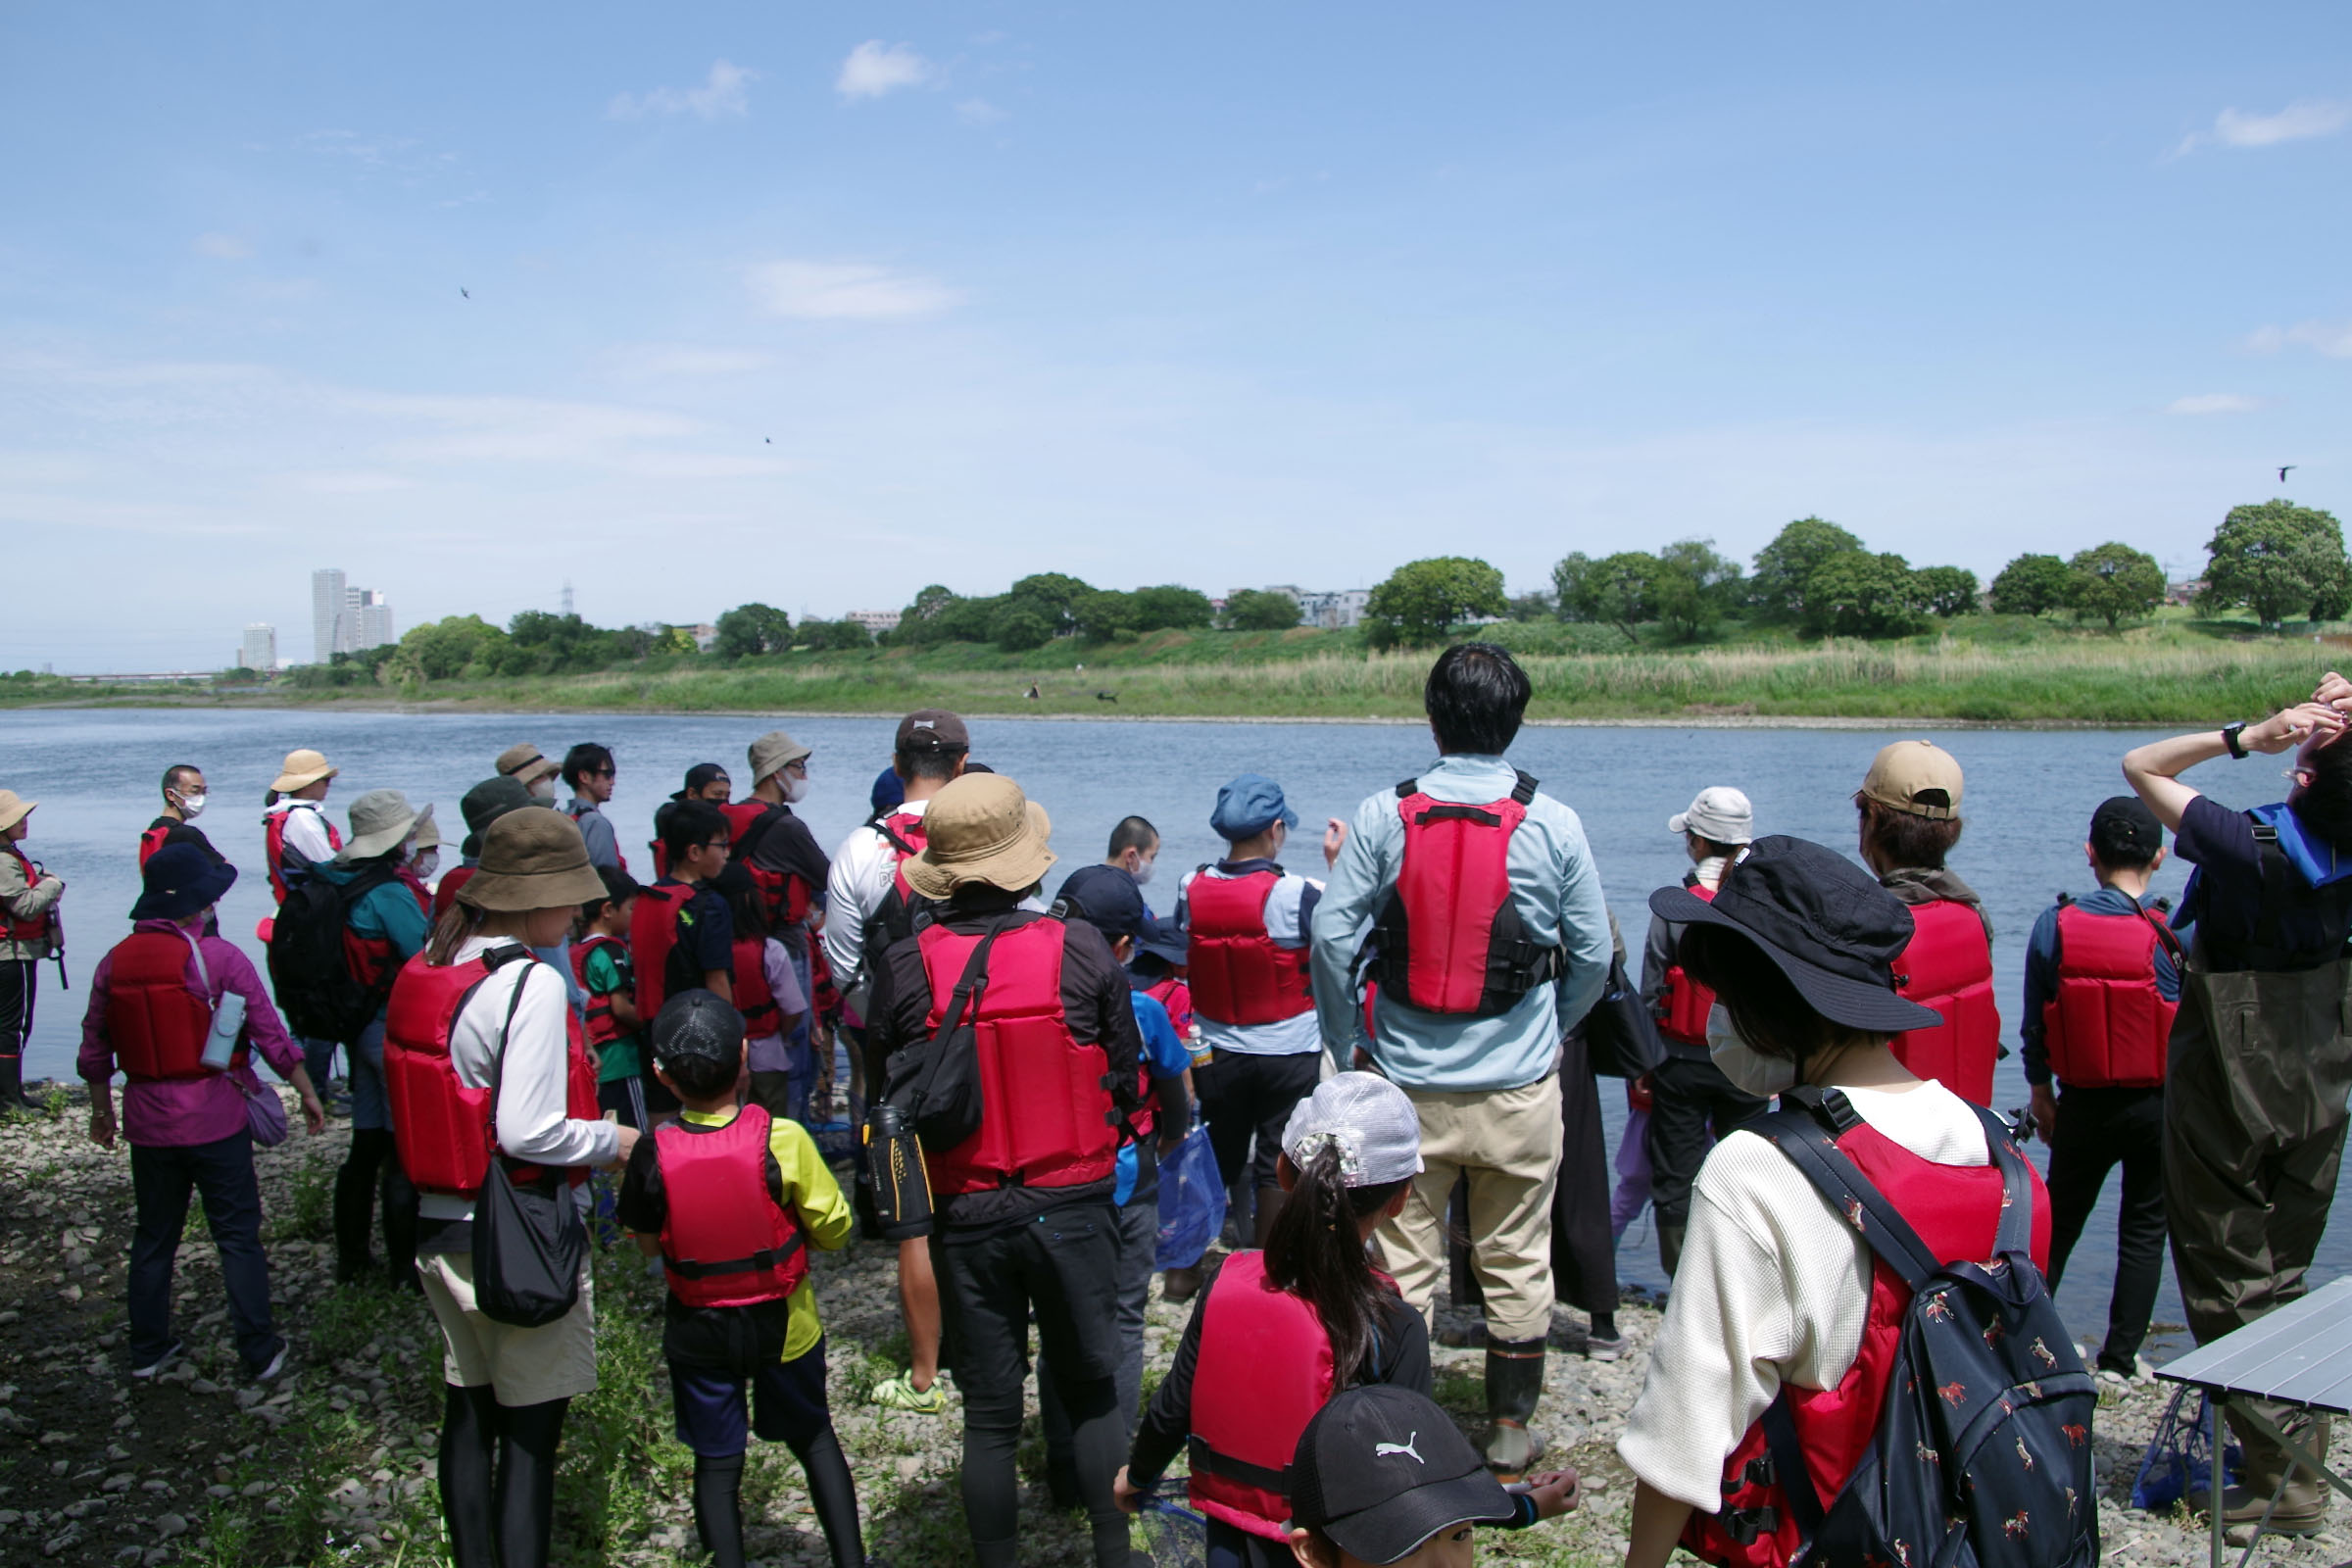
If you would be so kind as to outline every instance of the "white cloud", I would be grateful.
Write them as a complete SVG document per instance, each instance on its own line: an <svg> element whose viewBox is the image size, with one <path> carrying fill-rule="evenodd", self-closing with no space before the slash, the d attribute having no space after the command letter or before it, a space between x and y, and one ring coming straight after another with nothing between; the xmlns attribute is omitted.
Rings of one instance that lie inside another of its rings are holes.
<svg viewBox="0 0 2352 1568"><path fill-rule="evenodd" d="M2238 149L2253 149L2334 134L2352 123L2352 101L2310 100L2294 102L2275 114L2257 115L2227 108L2218 115L2211 130L2189 133L2176 151L2180 155L2207 144Z"/></svg>
<svg viewBox="0 0 2352 1568"><path fill-rule="evenodd" d="M220 260L242 260L250 258L254 253L252 247L246 241L225 233L210 232L197 236L191 246L198 255Z"/></svg>
<svg viewBox="0 0 2352 1568"><path fill-rule="evenodd" d="M2246 347L2260 353L2275 353L2288 346L2308 347L2330 358L2352 358L2352 321L2331 322L2317 320L2307 320L2288 327L2264 326L2249 336Z"/></svg>
<svg viewBox="0 0 2352 1568"><path fill-rule="evenodd" d="M2180 397L2166 406L2165 412L2172 415L2188 416L2224 415L2251 412L2266 406L2263 399L2238 394L2215 393Z"/></svg>
<svg viewBox="0 0 2352 1568"><path fill-rule="evenodd" d="M746 269L746 280L756 300L769 315L802 319L896 319L932 315L956 305L961 296L936 280L868 264L785 261L755 265Z"/></svg>
<svg viewBox="0 0 2352 1568"><path fill-rule="evenodd" d="M879 97L899 88L920 85L935 75L933 65L906 44L886 45L879 40L869 40L857 46L845 60L836 82L837 90L845 99Z"/></svg>
<svg viewBox="0 0 2352 1568"><path fill-rule="evenodd" d="M713 63L703 85L690 88L658 87L642 94L618 93L607 106L608 119L635 119L654 114L673 115L690 113L708 122L726 117L743 118L748 112L748 86L760 74L719 59Z"/></svg>
<svg viewBox="0 0 2352 1568"><path fill-rule="evenodd" d="M996 123L1009 118L1007 112L980 98L970 98L956 105L956 114L966 123L977 125L987 125Z"/></svg>

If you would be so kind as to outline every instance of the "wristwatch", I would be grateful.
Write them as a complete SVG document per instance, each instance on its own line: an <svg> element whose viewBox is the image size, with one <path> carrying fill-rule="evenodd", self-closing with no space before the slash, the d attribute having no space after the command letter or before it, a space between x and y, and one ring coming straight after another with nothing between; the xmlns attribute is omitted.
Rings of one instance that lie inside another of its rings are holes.
<svg viewBox="0 0 2352 1568"><path fill-rule="evenodd" d="M2230 757L2236 760L2244 760L2248 755L2241 742L2241 734L2247 726L2245 721L2240 720L2222 727L2220 734Z"/></svg>

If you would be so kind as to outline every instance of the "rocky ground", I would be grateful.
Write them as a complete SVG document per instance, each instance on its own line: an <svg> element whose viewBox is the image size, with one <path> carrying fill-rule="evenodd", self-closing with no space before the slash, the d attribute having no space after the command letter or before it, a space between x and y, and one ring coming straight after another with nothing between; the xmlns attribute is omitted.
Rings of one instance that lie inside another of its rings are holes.
<svg viewBox="0 0 2352 1568"><path fill-rule="evenodd" d="M123 1336L123 1272L131 1214L127 1154L97 1150L83 1135L87 1103L78 1092L54 1094L55 1114L0 1120L0 1563L148 1564L400 1564L442 1560L432 1459L440 1397L438 1335L419 1299L332 1281L326 1198L345 1141L341 1129L260 1152L278 1323L296 1347L288 1374L270 1387L245 1386L228 1337L215 1257L196 1217L179 1258L175 1315L193 1358L152 1386L129 1381ZM658 1328L659 1289L633 1256L614 1251L599 1261L600 1392L574 1403L565 1443L556 1562L656 1566L695 1560L686 1452L671 1440ZM864 1396L903 1355L887 1250L856 1244L846 1253L817 1256L812 1277L828 1324L834 1411L866 1512L868 1551L880 1562L940 1568L966 1560L956 1481L960 1430L953 1398L944 1418L881 1412ZM1632 1482L1609 1446L1641 1385L1658 1319L1655 1303L1636 1298L1621 1314L1628 1351L1614 1364L1586 1358L1582 1318L1560 1312L1540 1423L1587 1480L1584 1509L1531 1532L1483 1536L1483 1559L1572 1564L1614 1562L1621 1553ZM2119 1563L2202 1561L2206 1541L2193 1520L2129 1511L2124 1500L2169 1386L2138 1387L2101 1414L2096 1435L2105 1549ZM754 1557L770 1566L827 1561L797 1468L783 1449L757 1446L745 1487ZM1082 1522L1047 1504L1041 1442L1023 1447L1025 1561L1072 1565L1085 1561ZM1478 1349L1438 1348L1439 1398L1474 1433L1482 1410ZM2264 1563L2333 1564L2352 1554L2352 1511L2335 1530L2311 1541L2264 1543ZM1154 1301L1148 1380L1172 1356L1187 1309ZM1184 1562L1181 1546L1140 1531L1165 1563ZM1446 1310L1441 1338L1458 1339L1475 1319Z"/></svg>

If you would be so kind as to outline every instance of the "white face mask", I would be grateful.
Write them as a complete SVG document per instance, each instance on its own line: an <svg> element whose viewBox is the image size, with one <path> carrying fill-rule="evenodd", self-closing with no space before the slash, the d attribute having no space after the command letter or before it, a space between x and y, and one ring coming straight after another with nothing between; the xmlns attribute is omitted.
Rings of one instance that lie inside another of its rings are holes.
<svg viewBox="0 0 2352 1568"><path fill-rule="evenodd" d="M786 804L796 804L804 800L808 792L809 780L806 775L787 772L781 775L780 786Z"/></svg>
<svg viewBox="0 0 2352 1568"><path fill-rule="evenodd" d="M430 880L438 866L439 849L435 847L415 853L411 860L411 868L419 879Z"/></svg>
<svg viewBox="0 0 2352 1568"><path fill-rule="evenodd" d="M1792 1089L1796 1083L1795 1063L1784 1058L1764 1055L1754 1051L1733 1028L1726 1008L1717 1003L1708 1016L1707 1044L1713 1063L1737 1089L1755 1097L1768 1099Z"/></svg>
<svg viewBox="0 0 2352 1568"><path fill-rule="evenodd" d="M184 818L191 820L200 815L206 807L208 797L204 794L199 793L191 795L183 794L175 796Z"/></svg>
<svg viewBox="0 0 2352 1568"><path fill-rule="evenodd" d="M556 791L552 775L533 781L528 787L529 794L537 800L551 802L556 798Z"/></svg>
<svg viewBox="0 0 2352 1568"><path fill-rule="evenodd" d="M1152 877L1155 865L1155 858L1141 859L1132 873L1133 879L1139 887L1149 884Z"/></svg>

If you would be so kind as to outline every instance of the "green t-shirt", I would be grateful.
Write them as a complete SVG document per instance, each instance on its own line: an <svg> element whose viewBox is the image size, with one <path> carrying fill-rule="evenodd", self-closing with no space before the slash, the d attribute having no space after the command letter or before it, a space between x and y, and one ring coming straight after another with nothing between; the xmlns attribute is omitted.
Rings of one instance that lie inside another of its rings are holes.
<svg viewBox="0 0 2352 1568"><path fill-rule="evenodd" d="M600 1048L599 1083L609 1083L639 1076L643 1069L642 1054L639 1037L633 1033L614 1038ZM587 989L595 997L608 996L621 989L622 981L619 967L609 945L600 944L588 956L584 965Z"/></svg>

